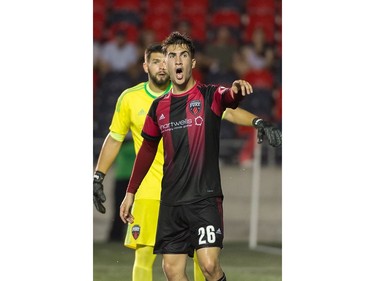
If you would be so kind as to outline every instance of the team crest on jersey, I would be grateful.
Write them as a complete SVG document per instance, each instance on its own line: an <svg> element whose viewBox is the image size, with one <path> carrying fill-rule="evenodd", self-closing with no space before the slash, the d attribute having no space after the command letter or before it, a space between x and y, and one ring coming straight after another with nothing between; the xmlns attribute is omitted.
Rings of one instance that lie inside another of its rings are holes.
<svg viewBox="0 0 375 281"><path fill-rule="evenodd" d="M132 235L134 239L137 239L139 237L140 233L140 226L138 225L134 225L132 228Z"/></svg>
<svg viewBox="0 0 375 281"><path fill-rule="evenodd" d="M201 108L201 104L200 100L194 100L190 102L189 108L191 112L195 115L196 115L200 112Z"/></svg>

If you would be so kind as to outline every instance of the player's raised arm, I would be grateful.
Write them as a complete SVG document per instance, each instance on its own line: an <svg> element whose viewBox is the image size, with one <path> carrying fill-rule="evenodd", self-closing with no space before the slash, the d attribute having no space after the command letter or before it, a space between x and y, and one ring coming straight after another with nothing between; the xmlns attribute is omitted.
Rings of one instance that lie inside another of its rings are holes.
<svg viewBox="0 0 375 281"><path fill-rule="evenodd" d="M238 107L234 109L227 108L224 114L223 118L228 121L241 126L254 126L257 130L258 144L262 143L265 135L270 145L274 147L279 147L282 143L282 138L281 131L270 123L260 118L252 113Z"/></svg>
<svg viewBox="0 0 375 281"><path fill-rule="evenodd" d="M250 112L239 107L235 109L227 108L224 113L222 118L232 123L242 126L253 126L252 122L255 118L259 117Z"/></svg>

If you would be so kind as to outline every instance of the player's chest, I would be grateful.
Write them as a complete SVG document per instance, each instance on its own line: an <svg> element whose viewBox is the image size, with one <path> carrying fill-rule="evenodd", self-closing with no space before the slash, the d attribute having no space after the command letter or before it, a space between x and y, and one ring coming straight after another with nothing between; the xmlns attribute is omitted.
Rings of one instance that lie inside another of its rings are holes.
<svg viewBox="0 0 375 281"><path fill-rule="evenodd" d="M163 102L159 104L156 114L157 123L162 134L168 132L172 132L174 133L181 130L187 130L192 131L196 133L204 129L205 113L204 115L205 107L204 101L201 97L191 96L187 96L185 97L172 99L167 102Z"/></svg>

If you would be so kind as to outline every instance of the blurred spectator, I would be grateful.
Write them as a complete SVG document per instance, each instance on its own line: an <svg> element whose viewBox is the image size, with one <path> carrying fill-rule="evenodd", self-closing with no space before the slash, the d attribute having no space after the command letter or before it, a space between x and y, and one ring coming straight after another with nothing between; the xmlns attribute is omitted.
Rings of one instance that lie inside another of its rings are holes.
<svg viewBox="0 0 375 281"><path fill-rule="evenodd" d="M212 73L222 72L227 73L232 71L232 65L234 54L236 53L238 45L236 38L232 37L230 29L226 26L220 26L216 31L215 37L213 41L207 44L204 52L206 57L205 63L209 66L209 71Z"/></svg>
<svg viewBox="0 0 375 281"><path fill-rule="evenodd" d="M105 75L109 72L125 72L132 66L137 62L137 49L136 44L127 41L127 35L124 30L117 30L115 33L114 38L104 43L100 58L100 69L101 73Z"/></svg>
<svg viewBox="0 0 375 281"><path fill-rule="evenodd" d="M273 66L274 60L274 53L273 46L269 44L266 40L264 31L262 27L259 27L254 30L252 37L252 41L247 45L241 48L239 54L238 52L234 58L234 66L238 75L241 77L246 73L250 71L263 70L269 70Z"/></svg>

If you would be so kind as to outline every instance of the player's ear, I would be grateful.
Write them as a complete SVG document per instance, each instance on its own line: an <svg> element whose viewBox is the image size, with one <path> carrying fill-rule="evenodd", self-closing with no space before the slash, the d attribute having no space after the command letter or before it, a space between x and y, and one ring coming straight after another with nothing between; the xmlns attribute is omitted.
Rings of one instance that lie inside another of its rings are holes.
<svg viewBox="0 0 375 281"><path fill-rule="evenodd" d="M196 60L194 59L192 59L192 68L195 68L196 62Z"/></svg>
<svg viewBox="0 0 375 281"><path fill-rule="evenodd" d="M147 72L148 74L148 66L146 62L143 63L143 68L146 74Z"/></svg>

